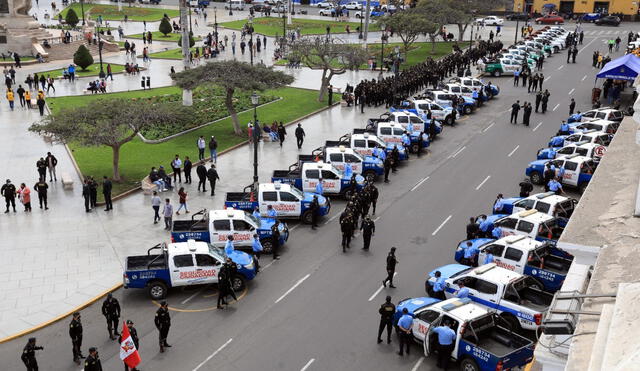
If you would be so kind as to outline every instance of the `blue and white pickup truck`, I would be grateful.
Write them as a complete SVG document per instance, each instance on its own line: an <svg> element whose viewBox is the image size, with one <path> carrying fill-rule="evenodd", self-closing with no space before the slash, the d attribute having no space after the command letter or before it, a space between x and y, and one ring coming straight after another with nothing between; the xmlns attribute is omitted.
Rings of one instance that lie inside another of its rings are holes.
<svg viewBox="0 0 640 371"><path fill-rule="evenodd" d="M344 173L329 164L321 162L301 162L294 164L287 170L274 170L272 178L273 183L279 182L283 184L290 184L304 192L315 192L318 184L321 180L323 187L323 195L340 195L349 198L358 190L362 189L364 185L364 178L359 175L355 175L356 182L355 186L351 184L351 178L345 176Z"/></svg>
<svg viewBox="0 0 640 371"><path fill-rule="evenodd" d="M540 212L554 217L558 219L558 223L561 227L565 226L572 214L578 201L564 196L556 195L553 191L531 195L525 198L519 197L506 198L502 200L503 206L500 213L513 214L523 211L535 209Z"/></svg>
<svg viewBox="0 0 640 371"><path fill-rule="evenodd" d="M375 156L369 155L362 155L353 149L337 141L326 141L324 146L314 149L311 156L299 155L299 160L312 161L322 161L332 165L339 170L344 172L348 164L353 172L353 173L361 175L368 181L373 181L379 176L384 175L384 167L383 160Z"/></svg>
<svg viewBox="0 0 640 371"><path fill-rule="evenodd" d="M428 112L431 111L432 118L437 122L438 121L448 125L453 125L455 122L454 111L452 107L448 106L443 106L430 100L417 98L413 99L410 99L406 101L402 101L399 108L391 107L390 112L400 111L413 113L425 120ZM442 130L442 126L438 125L437 130L437 134L440 134ZM429 123L430 119L425 121Z"/></svg>
<svg viewBox="0 0 640 371"><path fill-rule="evenodd" d="M257 274L256 265L253 257L246 253L234 250L228 257L223 250L207 243L189 240L185 242L166 244L159 244L149 249L146 255L130 256L126 258L123 279L124 288L147 289L152 299L157 300L165 298L170 288L174 287L218 283L219 272L227 257L237 264L237 275L231 278L234 291L239 291L245 288L247 280L252 280ZM154 250L160 250L153 255Z"/></svg>
<svg viewBox="0 0 640 371"><path fill-rule="evenodd" d="M424 97L437 103L442 105L446 105L452 107L452 101L453 97L463 98L461 102L458 98L459 103L456 108L459 113L467 115L471 114L475 109L477 105L475 101L471 98L466 97L445 91L439 90L426 90L424 93Z"/></svg>
<svg viewBox="0 0 640 371"><path fill-rule="evenodd" d="M425 356L429 356L437 347L437 335L432 331L437 327L448 321L456 335L454 346L450 357L459 362L461 370L507 370L526 365L532 360L534 348L533 342L513 332L504 321L481 306L474 303L468 298L454 298L443 301L430 298L417 298L402 300L397 306L396 318L400 316L404 308L408 309L410 315L414 317L412 332L415 340L422 343ZM430 341L423 341L427 336Z"/></svg>
<svg viewBox="0 0 640 371"><path fill-rule="evenodd" d="M564 229L558 219L545 213L541 213L534 209L512 214L496 220L493 223L494 229L499 227L501 232L499 237L503 237L511 235L521 235L528 236L540 241L550 241L555 243L560 237ZM493 230L493 234L497 236L497 231Z"/></svg>
<svg viewBox="0 0 640 371"><path fill-rule="evenodd" d="M538 241L530 237L513 235L496 240L490 239L478 239L463 241L459 243L455 253L455 260L464 265L464 252L469 242L479 250L478 257L478 264L482 265L489 253L493 255L494 263L500 267L533 277L543 285L545 291L554 292L561 288L573 260L573 256L560 249L548 243Z"/></svg>
<svg viewBox="0 0 640 371"><path fill-rule="evenodd" d="M386 112L381 114L379 118L369 118L367 121L367 127L375 128L375 124L382 122L393 123L397 124L406 130L410 123L414 131L425 131L425 122L415 113L391 109L390 112Z"/></svg>
<svg viewBox="0 0 640 371"><path fill-rule="evenodd" d="M543 184L544 177L545 165L550 162L554 169L564 168L564 174L560 181L564 185L578 189L580 193L583 193L591 179L597 167L597 162L591 158L574 154L567 156L559 157L553 160L537 160L530 163L525 171L525 175L529 177L534 184Z"/></svg>
<svg viewBox="0 0 640 371"><path fill-rule="evenodd" d="M459 288L459 283L464 282L465 287L469 288L469 299L485 307L491 312L495 312L509 324L508 328L515 329L518 333L521 329L532 330L537 330L541 323L544 315L552 301L553 295L542 290L543 286L532 277L527 276L499 267L494 262L477 268L459 264L451 264L436 269L430 273L426 285L431 288L435 282L435 271L441 271L441 277L445 279L445 296L449 298L454 297Z"/></svg>
<svg viewBox="0 0 640 371"><path fill-rule="evenodd" d="M171 235L172 242L184 242L191 239L198 241L210 242L214 247L224 247L230 235L234 237L234 248L251 252L255 234L257 235L264 249L264 253L272 253L272 228L276 221L270 218L257 218L245 211L228 208L223 210L203 210L194 214L190 220L174 220ZM281 222L278 227L280 235L279 242L281 246L288 240L289 232L287 223ZM202 217L197 219L198 214Z"/></svg>
<svg viewBox="0 0 640 371"><path fill-rule="evenodd" d="M366 130L368 130L373 134L385 141L385 143L391 143L402 146L404 145L403 141L403 137L407 132L405 128L400 124L392 122L371 122L367 126ZM419 136L422 136L422 148L426 148L430 146L430 142L427 134L420 131L415 130L407 135L410 145L407 146L412 153L417 153L419 144Z"/></svg>
<svg viewBox="0 0 640 371"><path fill-rule="evenodd" d="M591 157L596 161L600 161L602 157L607 151L607 147L603 145L599 144L584 141L580 142L575 142L563 147L557 147L543 148L538 151L537 156L537 160L544 160L555 159L556 157L565 156L576 154L587 157Z"/></svg>
<svg viewBox="0 0 640 371"><path fill-rule="evenodd" d="M387 156L391 154L394 148L397 148L400 162L408 159L408 154L404 147L396 143L387 143L366 129L353 129L353 132L341 136L338 141L340 144L353 149L360 154L364 156L367 155L374 155L375 157L374 148L382 149Z"/></svg>
<svg viewBox="0 0 640 371"><path fill-rule="evenodd" d="M495 96L499 95L500 89L496 86L490 82L486 83L481 79L474 78L470 77L454 77L450 79L449 78L449 82L457 83L472 89L484 89L485 95L489 100Z"/></svg>
<svg viewBox="0 0 640 371"><path fill-rule="evenodd" d="M609 134L607 133L594 130L587 130L582 132L569 135L562 135L551 138L548 144L549 147L561 147L569 145L570 143L583 142L600 144L606 146L608 146L613 138L613 134Z"/></svg>
<svg viewBox="0 0 640 371"><path fill-rule="evenodd" d="M313 216L310 207L315 194L318 198L318 202L319 208L317 212L319 216L324 216L328 214L331 206L328 198L314 193L307 192L303 192L294 187L289 184L271 183L263 183L258 186L257 196L250 185L242 192L227 192L225 199L225 208L232 208L249 212L253 212L257 206L262 217L268 217L267 210L270 205L276 213L278 219L301 219L304 223L311 224Z"/></svg>

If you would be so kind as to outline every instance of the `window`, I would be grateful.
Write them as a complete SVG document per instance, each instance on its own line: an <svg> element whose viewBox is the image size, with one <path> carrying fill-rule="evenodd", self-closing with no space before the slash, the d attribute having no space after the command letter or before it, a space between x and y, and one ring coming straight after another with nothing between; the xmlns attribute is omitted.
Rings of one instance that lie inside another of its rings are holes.
<svg viewBox="0 0 640 371"><path fill-rule="evenodd" d="M575 171L577 168L577 163L570 161L566 161L564 165L565 170L571 171Z"/></svg>
<svg viewBox="0 0 640 371"><path fill-rule="evenodd" d="M216 259L209 255L203 254L196 254L196 262L198 266L213 266L221 264Z"/></svg>
<svg viewBox="0 0 640 371"><path fill-rule="evenodd" d="M333 172L329 170L322 170L322 178L325 179L338 179L338 176Z"/></svg>
<svg viewBox="0 0 640 371"><path fill-rule="evenodd" d="M517 223L517 219L513 218L506 218L496 223L499 226L504 228L515 229Z"/></svg>
<svg viewBox="0 0 640 371"><path fill-rule="evenodd" d="M534 224L523 220L521 220L518 225L517 230L520 231L527 233L529 233L533 230Z"/></svg>
<svg viewBox="0 0 640 371"><path fill-rule="evenodd" d="M347 154L343 157L345 157L345 162L352 163L356 163L360 162L360 158L352 154Z"/></svg>
<svg viewBox="0 0 640 371"><path fill-rule="evenodd" d="M227 231L231 230L230 221L228 220L216 220L213 222L214 230L219 231Z"/></svg>
<svg viewBox="0 0 640 371"><path fill-rule="evenodd" d="M300 200L294 195L288 192L280 192L280 200L286 202L295 202Z"/></svg>
<svg viewBox="0 0 640 371"><path fill-rule="evenodd" d="M277 202L277 192L263 192L263 201Z"/></svg>
<svg viewBox="0 0 640 371"><path fill-rule="evenodd" d="M239 232L245 231L249 231L253 229L251 225L245 221L243 220L234 220L233 223L235 232L236 231L241 231Z"/></svg>
<svg viewBox="0 0 640 371"><path fill-rule="evenodd" d="M594 142L597 144L601 144L607 146L610 144L611 138L607 133L606 135L604 135L598 136Z"/></svg>
<svg viewBox="0 0 640 371"><path fill-rule="evenodd" d="M431 323L439 317L441 315L437 312L432 310L427 310L417 315L418 319L428 323Z"/></svg>
<svg viewBox="0 0 640 371"><path fill-rule="evenodd" d="M354 146L358 148L362 148L366 147L366 141L364 140L354 140Z"/></svg>
<svg viewBox="0 0 640 371"><path fill-rule="evenodd" d="M415 116L411 116L410 119L410 120L412 123L416 123L420 124L423 123L422 119L419 119L421 118Z"/></svg>
<svg viewBox="0 0 640 371"><path fill-rule="evenodd" d="M375 148L379 146L379 143L375 141L371 140L369 140L368 143L368 148Z"/></svg>
<svg viewBox="0 0 640 371"><path fill-rule="evenodd" d="M434 110L443 110L443 108L438 105L433 104L431 109Z"/></svg>
<svg viewBox="0 0 640 371"><path fill-rule="evenodd" d="M331 153L329 157L331 162L342 162L342 154L338 153Z"/></svg>
<svg viewBox="0 0 640 371"><path fill-rule="evenodd" d="M453 87L452 86L451 91L455 93L459 93L460 92L460 88L458 87Z"/></svg>
<svg viewBox="0 0 640 371"><path fill-rule="evenodd" d="M429 109L429 105L427 104L419 104L418 107L420 109L426 111Z"/></svg>
<svg viewBox="0 0 640 371"><path fill-rule="evenodd" d="M578 147L576 149L576 153L582 156L587 156L588 150L586 148L582 148Z"/></svg>
<svg viewBox="0 0 640 371"><path fill-rule="evenodd" d="M582 114L583 117L592 118L595 116L596 112L597 111L588 111L590 112L586 112Z"/></svg>
<svg viewBox="0 0 640 371"><path fill-rule="evenodd" d="M531 199L524 199L520 201L519 201L514 204L514 206L519 207L526 208L524 209L529 210L532 209L534 207L535 201Z"/></svg>
<svg viewBox="0 0 640 371"><path fill-rule="evenodd" d="M318 179L320 175L320 174L319 170L307 170L305 174L308 179Z"/></svg>
<svg viewBox="0 0 640 371"><path fill-rule="evenodd" d="M493 294L497 293L497 285L480 279L478 279L475 285L475 288L478 292L486 294Z"/></svg>
<svg viewBox="0 0 640 371"><path fill-rule="evenodd" d="M507 259L519 262L523 254L523 252L514 248L508 247L505 254L504 258Z"/></svg>
<svg viewBox="0 0 640 371"><path fill-rule="evenodd" d="M186 255L178 255L174 256L174 263L175 267L179 268L186 267L193 267L193 262L192 255L188 254L184 254Z"/></svg>
<svg viewBox="0 0 640 371"><path fill-rule="evenodd" d="M540 212L545 213L545 214L549 212L551 206L549 203L543 202L538 202L536 206L536 210L537 210Z"/></svg>
<svg viewBox="0 0 640 371"><path fill-rule="evenodd" d="M401 123L408 123L409 121L409 120L408 116L398 116L398 122Z"/></svg>
<svg viewBox="0 0 640 371"><path fill-rule="evenodd" d="M580 135L572 135L565 138L565 141L572 142L576 142L580 140Z"/></svg>
<svg viewBox="0 0 640 371"><path fill-rule="evenodd" d="M605 119L606 117L606 112L599 112L596 114L596 118L599 119Z"/></svg>
<svg viewBox="0 0 640 371"><path fill-rule="evenodd" d="M383 127L379 129L381 135L392 135L392 131L390 127Z"/></svg>
<svg viewBox="0 0 640 371"><path fill-rule="evenodd" d="M491 244L484 249L484 252L493 254L493 255L497 257L501 257L504 250L504 246L499 244Z"/></svg>
<svg viewBox="0 0 640 371"><path fill-rule="evenodd" d="M574 150L575 147L565 147L557 151L557 154L568 155L572 154Z"/></svg>
<svg viewBox="0 0 640 371"><path fill-rule="evenodd" d="M404 130L400 128L394 128L393 130L393 134L396 136L401 136L404 132Z"/></svg>

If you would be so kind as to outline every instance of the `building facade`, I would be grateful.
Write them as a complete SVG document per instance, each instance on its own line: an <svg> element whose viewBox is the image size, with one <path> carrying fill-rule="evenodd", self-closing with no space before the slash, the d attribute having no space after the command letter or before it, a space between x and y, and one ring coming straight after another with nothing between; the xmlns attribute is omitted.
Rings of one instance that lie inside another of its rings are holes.
<svg viewBox="0 0 640 371"><path fill-rule="evenodd" d="M525 11L529 13L538 13L543 14L550 8L549 4L555 5L554 10L560 13L569 14L577 14L605 12L608 13L619 13L628 16L634 16L639 14L639 6L640 0L611 0L607 1L585 0L568 1L550 0L514 0L513 5L513 11L517 13L520 8L520 12Z"/></svg>

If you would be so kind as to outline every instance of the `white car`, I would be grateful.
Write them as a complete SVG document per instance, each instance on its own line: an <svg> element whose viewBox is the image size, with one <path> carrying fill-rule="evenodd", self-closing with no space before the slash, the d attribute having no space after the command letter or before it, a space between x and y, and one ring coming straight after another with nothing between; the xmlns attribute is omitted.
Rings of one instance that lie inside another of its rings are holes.
<svg viewBox="0 0 640 371"><path fill-rule="evenodd" d="M327 7L329 8L324 8L319 10L318 14L321 16L327 16L331 17L335 15L338 10L336 8L332 7Z"/></svg>
<svg viewBox="0 0 640 371"><path fill-rule="evenodd" d="M362 4L356 1L352 1L343 5L343 7L349 10L362 10L363 6Z"/></svg>
<svg viewBox="0 0 640 371"><path fill-rule="evenodd" d="M500 18L496 16L486 16L488 17L481 18L477 18L475 22L479 24L484 23L484 25L493 25L495 26L504 24L504 19Z"/></svg>
<svg viewBox="0 0 640 371"><path fill-rule="evenodd" d="M323 1L315 4L311 4L311 6L315 6L319 8L327 8L334 7L334 4L330 2L326 1Z"/></svg>

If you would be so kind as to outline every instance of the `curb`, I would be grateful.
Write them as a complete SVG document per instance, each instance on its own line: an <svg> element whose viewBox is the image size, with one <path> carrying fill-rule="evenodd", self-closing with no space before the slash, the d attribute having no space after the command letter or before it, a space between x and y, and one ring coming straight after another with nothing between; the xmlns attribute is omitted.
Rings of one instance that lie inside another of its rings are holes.
<svg viewBox="0 0 640 371"><path fill-rule="evenodd" d="M71 315L75 312L79 311L93 304L105 296L109 293L114 291L118 289L124 285L120 283L101 293L97 296L77 307L50 320L26 330L24 330L16 334L0 339L0 344L2 344L21 337L48 326L65 318Z"/></svg>

